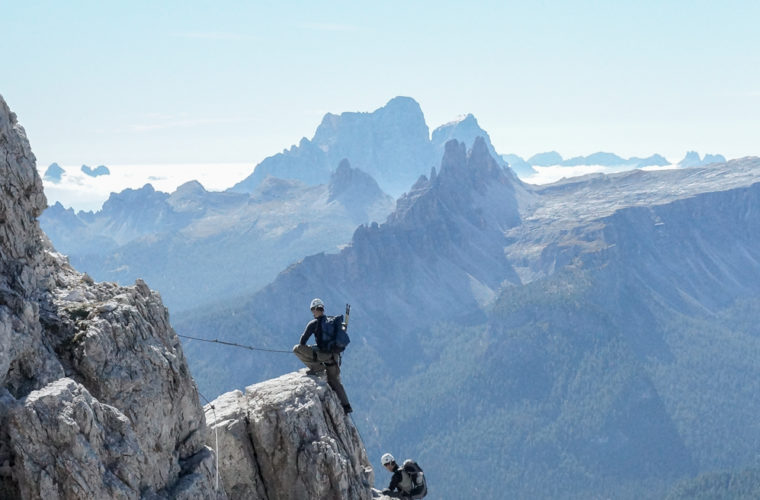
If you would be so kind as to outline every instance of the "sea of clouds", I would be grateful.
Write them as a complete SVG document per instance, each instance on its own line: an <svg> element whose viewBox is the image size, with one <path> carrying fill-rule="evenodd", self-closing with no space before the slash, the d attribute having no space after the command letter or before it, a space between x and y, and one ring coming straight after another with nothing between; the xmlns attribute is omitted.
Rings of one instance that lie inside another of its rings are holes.
<svg viewBox="0 0 760 500"><path fill-rule="evenodd" d="M108 165L111 174L94 177L88 176L81 171L81 166L60 165L65 171L59 183L43 179L44 190L50 206L59 201L66 208L97 211L113 192L120 192L128 188L136 189L150 183L156 190L171 193L179 186L191 180L198 180L208 191L221 191L230 187L252 173L254 165L247 163L194 163L190 164L174 164ZM41 177L45 171L40 171Z"/></svg>

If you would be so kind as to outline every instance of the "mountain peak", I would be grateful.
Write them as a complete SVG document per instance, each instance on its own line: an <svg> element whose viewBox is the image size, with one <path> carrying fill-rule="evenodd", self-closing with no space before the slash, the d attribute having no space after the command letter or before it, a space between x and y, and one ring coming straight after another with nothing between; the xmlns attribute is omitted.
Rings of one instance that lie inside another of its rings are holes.
<svg viewBox="0 0 760 500"><path fill-rule="evenodd" d="M420 105L412 98L400 96L392 99L384 106L371 112L344 112L339 114L329 113L325 114L312 139L302 139L298 145L266 159L256 166L252 174L231 188L230 191L251 193L269 175L282 178L296 179L310 185L324 184L335 167L345 157L352 165L371 175L386 192L396 195L408 188L420 172L429 168L432 155L428 129Z"/></svg>
<svg viewBox="0 0 760 500"><path fill-rule="evenodd" d="M176 194L184 195L193 194L202 194L207 193L207 191L198 180L191 180L180 185L175 191Z"/></svg>
<svg viewBox="0 0 760 500"><path fill-rule="evenodd" d="M677 164L681 167L691 167L702 166L714 163L725 163L726 161L725 156L718 154L706 154L703 159L696 151L688 151L683 159Z"/></svg>
<svg viewBox="0 0 760 500"><path fill-rule="evenodd" d="M335 200L339 200L357 209L361 206L365 206L383 198L387 197L372 176L361 170L352 167L347 159L344 158L339 164L336 170L331 176L328 188L329 192L328 203Z"/></svg>
<svg viewBox="0 0 760 500"><path fill-rule="evenodd" d="M408 193L397 200L397 210L389 216L389 220L413 222L413 224L422 224L444 205L448 211L472 214L472 210L478 210L472 203L477 200L476 204L484 203L489 205L488 210L498 213L495 224L501 227L509 227L519 222L517 191L524 191L522 184L507 174L491 155L484 137L474 138L472 149L468 152L464 143L453 139L444 144L444 152L438 172L432 171L430 180L422 176ZM490 190L499 191L499 195L488 196Z"/></svg>
<svg viewBox="0 0 760 500"><path fill-rule="evenodd" d="M455 118L455 119L440 126L438 129L454 126L463 126L461 125L479 127L477 120L471 112L466 114L460 115Z"/></svg>
<svg viewBox="0 0 760 500"><path fill-rule="evenodd" d="M438 183L448 184L450 188L459 190L469 187L481 191L485 188L485 184L489 181L498 179L503 173L501 167L491 155L485 140L481 135L474 139L472 147L468 153L465 144L456 140L448 141L445 146L444 155L442 159L440 172L437 177Z"/></svg>
<svg viewBox="0 0 760 500"><path fill-rule="evenodd" d="M695 151L687 151L685 157L678 164L683 167L688 167L701 165L702 161L699 154Z"/></svg>
<svg viewBox="0 0 760 500"><path fill-rule="evenodd" d="M420 105L416 100L411 97L405 96L396 96L388 101L384 107L386 109L396 109L409 110L414 112L421 111Z"/></svg>
<svg viewBox="0 0 760 500"><path fill-rule="evenodd" d="M60 182L65 171L62 167L56 163L51 163L44 173L44 179L51 182L56 183Z"/></svg>
<svg viewBox="0 0 760 500"><path fill-rule="evenodd" d="M563 159L559 153L555 151L551 151L549 152L539 153L534 155L530 157L527 161L530 165L537 166L547 166L558 165L562 163Z"/></svg>

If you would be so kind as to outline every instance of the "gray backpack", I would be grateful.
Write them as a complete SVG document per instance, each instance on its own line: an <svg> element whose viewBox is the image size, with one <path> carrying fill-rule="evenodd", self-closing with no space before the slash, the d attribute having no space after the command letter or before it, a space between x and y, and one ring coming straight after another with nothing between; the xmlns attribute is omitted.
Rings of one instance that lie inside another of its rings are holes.
<svg viewBox="0 0 760 500"><path fill-rule="evenodd" d="M418 464L410 459L404 461L401 471L402 473L402 478L401 485L410 487L408 492L404 487L405 492L413 499L421 499L425 497L427 493L426 479L423 471Z"/></svg>

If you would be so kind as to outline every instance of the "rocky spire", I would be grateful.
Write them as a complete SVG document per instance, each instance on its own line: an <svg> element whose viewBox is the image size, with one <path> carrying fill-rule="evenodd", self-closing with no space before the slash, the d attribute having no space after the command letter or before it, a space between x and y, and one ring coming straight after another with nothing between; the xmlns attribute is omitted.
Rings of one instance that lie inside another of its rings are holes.
<svg viewBox="0 0 760 500"><path fill-rule="evenodd" d="M327 385L324 379L306 376L302 370L278 378L247 387L244 392L235 391L222 395L205 408L209 428L206 435L207 444L219 447L219 468L227 494L231 499L264 498L271 500L328 498L366 500L373 498L372 486L374 474L359 434L350 417L345 415L335 393Z"/></svg>

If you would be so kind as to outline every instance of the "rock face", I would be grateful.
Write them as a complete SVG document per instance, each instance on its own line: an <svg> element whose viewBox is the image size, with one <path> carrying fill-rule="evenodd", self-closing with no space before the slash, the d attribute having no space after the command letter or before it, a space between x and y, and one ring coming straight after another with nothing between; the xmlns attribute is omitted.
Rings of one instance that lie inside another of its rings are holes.
<svg viewBox="0 0 760 500"><path fill-rule="evenodd" d="M373 472L357 430L350 418L344 414L339 401L324 379L306 376L304 369L278 378L247 387L244 392L235 391L222 395L205 408L209 428L206 437L206 443L219 449L219 469L229 499L264 499L269 500L292 499L339 499L366 500L372 498Z"/></svg>
<svg viewBox="0 0 760 500"><path fill-rule="evenodd" d="M73 269L51 246L36 222L46 203L25 132L0 96L0 290L0 498L214 498L213 455L203 442L204 415L177 336L170 326L161 298L141 281L126 289L110 283L96 283Z"/></svg>

